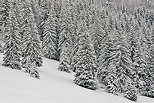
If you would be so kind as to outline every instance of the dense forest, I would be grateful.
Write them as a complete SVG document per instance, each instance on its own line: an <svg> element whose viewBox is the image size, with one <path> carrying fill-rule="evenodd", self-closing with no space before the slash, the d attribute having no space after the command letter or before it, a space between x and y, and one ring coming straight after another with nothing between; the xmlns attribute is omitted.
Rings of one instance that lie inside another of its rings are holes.
<svg viewBox="0 0 154 103"><path fill-rule="evenodd" d="M36 78L40 78L37 68L43 65L43 57L59 61L60 62L58 70L63 71L68 73L73 72L75 73L74 83L80 86L90 89L95 90L99 88L103 88L108 92L117 95L121 95L133 101L137 101L137 94L154 98L154 0L0 0L0 52L4 53L3 64L1 65L15 69L20 70L24 68L25 72Z"/></svg>

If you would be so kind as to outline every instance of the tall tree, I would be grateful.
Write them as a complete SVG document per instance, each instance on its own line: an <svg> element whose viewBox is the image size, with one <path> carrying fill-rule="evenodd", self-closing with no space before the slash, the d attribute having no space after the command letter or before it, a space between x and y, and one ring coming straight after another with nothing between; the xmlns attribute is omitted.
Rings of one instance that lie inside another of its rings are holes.
<svg viewBox="0 0 154 103"><path fill-rule="evenodd" d="M154 85L153 86L154 82L153 67L153 45L151 39L152 32L151 34L149 28L147 28L146 24L141 28L142 30L142 38L141 42L142 46L141 44L142 55L141 55L145 63L143 70L139 73L140 82L138 83L140 84L139 89L139 93L144 96L153 97L154 97L153 87Z"/></svg>
<svg viewBox="0 0 154 103"><path fill-rule="evenodd" d="M79 48L74 58L74 61L76 61L74 65L74 66L76 69L76 73L75 78L76 76L75 80L74 80L77 85L87 88L94 90L97 89L97 84L95 80L97 70L96 65L96 58L94 52L93 46L92 46L88 32L84 27L85 26L81 27L82 28L85 30L81 36L79 38Z"/></svg>
<svg viewBox="0 0 154 103"><path fill-rule="evenodd" d="M0 9L1 7L0 12L0 40L3 41L4 41L6 32L7 32L7 26L9 18L9 12L10 8L9 5L10 5L8 0L0 0Z"/></svg>
<svg viewBox="0 0 154 103"><path fill-rule="evenodd" d="M57 56L58 48L57 36L56 31L56 24L54 20L54 18L52 14L52 12L50 12L50 15L48 19L46 20L44 28L43 39L42 43L43 53L44 56L50 59L52 59L56 60L58 55Z"/></svg>
<svg viewBox="0 0 154 103"><path fill-rule="evenodd" d="M60 56L60 64L58 70L63 71L70 73L70 55L71 57L70 53L71 54L70 50L70 46L69 41L65 41L65 43L63 45L62 50Z"/></svg>
<svg viewBox="0 0 154 103"><path fill-rule="evenodd" d="M100 68L101 68L98 73L99 73L98 75L100 83L101 83L105 86L107 91L114 94L118 95L120 93L121 95L121 93L125 95L125 97L131 100L136 101L137 99L136 92L133 79L135 74L131 59L130 60L130 55L129 50L126 44L123 40L124 40L124 32L122 28L122 22L117 18L119 17L114 17L114 19L111 19L113 25L112 25L113 27L112 32L109 33L110 35L106 37L110 37L112 39L107 39L106 45L104 45L102 49L104 52L101 57L102 59L102 61L100 61ZM110 28L110 27L111 26L107 27ZM109 25L111 24L107 24Z"/></svg>
<svg viewBox="0 0 154 103"><path fill-rule="evenodd" d="M34 15L36 23L38 30L38 31L40 38L41 42L43 39L43 35L45 22L49 16L50 11L51 7L51 2L53 2L53 0L31 0L32 2L32 8Z"/></svg>
<svg viewBox="0 0 154 103"><path fill-rule="evenodd" d="M24 4L24 11L26 18L26 25L24 29L25 31L23 35L24 35L23 50L23 56L22 63L23 67L25 67L27 72L29 72L31 74L35 73L36 72L37 72L37 70L33 70L34 68L42 66L43 59L42 58L42 51L39 37L36 24L34 18L34 14L32 13L32 9L30 4L23 2ZM39 77L38 74L38 72L35 76L35 77Z"/></svg>
<svg viewBox="0 0 154 103"><path fill-rule="evenodd" d="M3 64L4 66L11 67L13 69L19 69L17 70L21 69L20 61L21 55L21 44L19 34L19 27L16 16L15 15L14 6L15 8L14 2L10 2L10 8L8 21L7 30L8 30L6 36L6 42L4 46L4 51L5 51L4 55L5 55L3 59L4 63Z"/></svg>
<svg viewBox="0 0 154 103"><path fill-rule="evenodd" d="M44 25L43 40L43 54L45 57L59 61L60 55L59 41L60 31L61 25L60 23L61 19L60 21L61 17L60 19L61 9L61 0L57 1L59 0L55 0L51 6L51 8L49 16Z"/></svg>

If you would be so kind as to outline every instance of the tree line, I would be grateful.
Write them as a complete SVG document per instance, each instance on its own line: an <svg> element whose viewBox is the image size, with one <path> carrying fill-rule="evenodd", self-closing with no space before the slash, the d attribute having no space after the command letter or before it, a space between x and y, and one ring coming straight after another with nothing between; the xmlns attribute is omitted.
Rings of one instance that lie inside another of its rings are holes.
<svg viewBox="0 0 154 103"><path fill-rule="evenodd" d="M39 74L36 68L43 65L43 57L59 61L60 62L58 70L68 72L75 72L75 77L74 81L77 85L94 90L99 88L103 88L108 92L117 95L121 95L133 101L137 101L137 94L154 98L154 14L153 10L146 7L149 5L154 5L153 2L145 2L144 5L137 6L131 11L124 3L119 5L117 3L110 1L104 2L100 0L97 1L93 0L0 0L0 26L1 48L1 52L4 52L3 65L11 68L21 70L23 67L27 73L34 77L39 78Z"/></svg>

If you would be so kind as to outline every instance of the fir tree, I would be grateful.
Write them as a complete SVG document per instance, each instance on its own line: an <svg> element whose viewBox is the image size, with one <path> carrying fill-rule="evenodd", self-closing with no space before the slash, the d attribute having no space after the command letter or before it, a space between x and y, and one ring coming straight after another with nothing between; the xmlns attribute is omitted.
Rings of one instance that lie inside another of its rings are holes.
<svg viewBox="0 0 154 103"><path fill-rule="evenodd" d="M43 40L43 54L45 57L59 61L60 55L59 41L60 33L61 24L60 23L61 19L60 21L61 6L58 0L56 0L53 2L53 6L52 4L49 16L44 25Z"/></svg>
<svg viewBox="0 0 154 103"><path fill-rule="evenodd" d="M58 54L59 56L58 51L58 39L57 28L55 20L55 18L52 13L53 10L51 10L49 18L46 20L44 28L43 39L42 45L43 51L43 55L48 58L51 59L58 60Z"/></svg>
<svg viewBox="0 0 154 103"><path fill-rule="evenodd" d="M140 73L139 75L140 79L140 83L139 92L141 95L150 97L154 97L154 93L153 86L154 82L153 79L154 81L153 70L153 47L151 39L150 39L152 34L151 34L149 29L145 27L147 26L145 24L144 27L142 29L142 34L144 34L142 40L142 44L143 42L142 47L143 45L142 50L142 55L145 62L144 68L143 69Z"/></svg>
<svg viewBox="0 0 154 103"><path fill-rule="evenodd" d="M8 22L9 18L9 15L10 5L8 0L1 0L0 3L0 9L1 7L0 12L0 40L4 42L5 40L5 36L7 35L5 35L8 30L7 31L7 27L9 20Z"/></svg>
<svg viewBox="0 0 154 103"><path fill-rule="evenodd" d="M85 31L80 37L79 40L80 46L79 44L79 49L76 54L74 58L75 61L76 59L76 64L75 62L74 66L76 69L76 73L75 78L76 76L75 80L74 80L77 85L87 88L94 90L97 89L97 85L95 79L95 75L97 71L96 64L96 59L94 55L94 50L92 44L91 44L88 32Z"/></svg>
<svg viewBox="0 0 154 103"><path fill-rule="evenodd" d="M100 56L102 59L103 60L99 62L102 63L100 66L101 69L98 71L102 72L98 74L99 81L104 85L105 85L107 91L114 94L118 95L120 93L125 94L125 97L131 100L135 101L137 100L136 91L134 85L134 80L133 80L135 73L134 75L134 70L130 57L129 50L122 38L123 36L122 24L119 24L122 22L118 22L118 19L115 19L115 22L111 22L114 24L113 27L111 37L112 43L111 41L110 43L108 38L107 44L109 45L104 45L103 49L104 53L102 53L102 57ZM112 18L111 20L113 21ZM114 35L114 40L113 38ZM117 22L119 23L116 23ZM120 25L117 25L118 24ZM110 44L111 43L113 44Z"/></svg>
<svg viewBox="0 0 154 103"><path fill-rule="evenodd" d="M72 59L73 47L74 37L73 39L75 31L72 30L76 29L74 27L73 19L74 20L73 16L73 12L71 11L73 11L71 7L71 2L73 1L67 1L63 3L63 8L61 12L61 22L60 20L61 24L60 33L59 40L60 56L60 67L65 66L65 65L67 61L67 66L68 70L67 71L69 70L70 72L70 66ZM66 58L66 60L63 59ZM62 62L62 66L61 64Z"/></svg>
<svg viewBox="0 0 154 103"><path fill-rule="evenodd" d="M101 35L102 37L101 45L100 50L100 56L98 58L98 66L99 68L97 74L97 78L99 82L102 86L105 86L106 85L105 80L105 78L108 74L109 63L111 62L111 55L112 57L111 52L112 52L111 50L113 47L113 43L112 43L110 35L111 35L115 32L114 31L110 29L113 27L109 26L110 25L109 23L113 22L112 18L110 16L108 19L104 19L106 20L106 24L101 25L103 28L104 26L104 33Z"/></svg>
<svg viewBox="0 0 154 103"><path fill-rule="evenodd" d="M38 31L40 38L41 42L43 39L44 26L46 21L49 16L50 11L51 7L51 2L53 1L47 0L32 0L32 8L34 15L36 23L38 30Z"/></svg>
<svg viewBox="0 0 154 103"><path fill-rule="evenodd" d="M74 38L73 46L73 50L72 53L73 51L72 56L73 56L71 64L71 68L73 72L76 72L76 69L75 64L78 62L75 57L78 51L80 44L80 38L83 33L84 35L84 30L82 26L82 23L78 22L80 23L77 23L75 31L76 29L76 32Z"/></svg>
<svg viewBox="0 0 154 103"><path fill-rule="evenodd" d="M97 78L99 82L102 86L105 84L105 79L104 78L106 77L107 73L110 60L111 56L110 54L111 54L112 43L110 39L107 31L106 31L103 37L104 39L103 38L102 43L100 49L100 55L98 59L98 69L99 67L97 74Z"/></svg>
<svg viewBox="0 0 154 103"><path fill-rule="evenodd" d="M102 27L99 25L102 23L98 23L101 21L96 20L92 26L91 29L90 33L91 31L92 40L92 44L93 42L95 52L97 56L97 60L99 58L101 49L102 37L104 33L104 31Z"/></svg>
<svg viewBox="0 0 154 103"><path fill-rule="evenodd" d="M4 51L5 51L4 55L5 55L3 59L4 63L3 64L4 66L11 67L13 69L19 69L17 70L21 69L20 61L21 53L21 44L19 34L19 29L16 16L15 15L14 6L15 6L13 2L10 2L10 7L9 16L7 28L8 30L6 36L6 42L4 46Z"/></svg>
<svg viewBox="0 0 154 103"><path fill-rule="evenodd" d="M60 64L58 70L63 71L70 73L70 46L68 42L66 40L65 43L64 42L63 46L60 56Z"/></svg>
<svg viewBox="0 0 154 103"><path fill-rule="evenodd" d="M34 72L34 70L31 70L37 67L43 66L42 65L42 61L43 63L42 56L42 52L39 37L36 24L34 18L34 16L32 12L31 6L29 4L25 4L24 6L25 11L23 11L27 14L26 17L26 21L27 19L26 23L27 23L24 29L25 29L25 31L23 35L24 35L23 51L23 55L22 64L24 68L25 66L27 73L29 70L31 75L31 72ZM28 68L31 67L33 68Z"/></svg>
<svg viewBox="0 0 154 103"><path fill-rule="evenodd" d="M0 46L0 53L3 53L3 48L1 43Z"/></svg>
<svg viewBox="0 0 154 103"><path fill-rule="evenodd" d="M136 91L135 88L134 90L135 86L131 86L133 85L128 83L125 89L125 97L130 100L135 101L137 101Z"/></svg>

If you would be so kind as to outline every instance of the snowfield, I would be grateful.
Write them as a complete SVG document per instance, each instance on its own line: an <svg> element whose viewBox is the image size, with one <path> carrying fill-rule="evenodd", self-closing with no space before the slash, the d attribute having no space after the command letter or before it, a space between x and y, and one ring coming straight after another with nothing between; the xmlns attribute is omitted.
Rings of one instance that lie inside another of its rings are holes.
<svg viewBox="0 0 154 103"><path fill-rule="evenodd" d="M28 76L30 75L26 73L24 73L24 71L15 70L1 66L3 62L2 60L3 56L4 55L0 54L0 103L136 103L122 97L118 96L117 96L104 92L100 89L95 91L91 90L78 86L77 85L73 83L74 75L59 71L57 69L59 62L47 59L44 59L44 66L40 68L39 67L40 79L36 79L32 77ZM138 96L138 100L137 103L154 103L154 99L146 97Z"/></svg>

